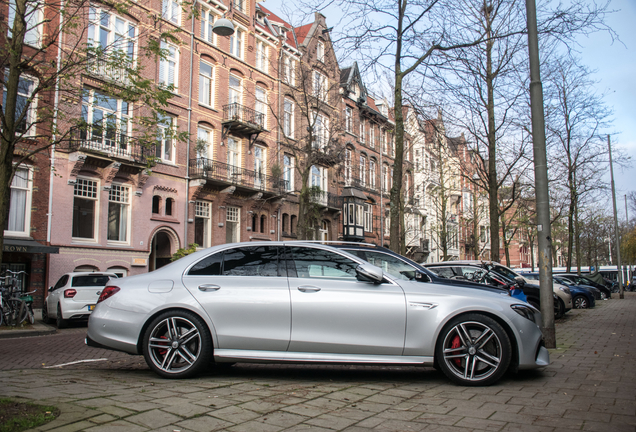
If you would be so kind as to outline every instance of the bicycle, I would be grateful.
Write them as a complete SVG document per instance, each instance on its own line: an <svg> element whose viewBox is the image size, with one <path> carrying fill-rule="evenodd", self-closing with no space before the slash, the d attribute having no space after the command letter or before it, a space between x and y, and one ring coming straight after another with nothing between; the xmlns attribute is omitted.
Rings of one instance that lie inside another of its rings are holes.
<svg viewBox="0 0 636 432"><path fill-rule="evenodd" d="M35 291L24 293L23 294L18 284L17 276L21 274L27 274L23 271L15 272L6 269L5 276L0 277L0 325L5 324L8 326L15 326L23 323L28 320L31 325L35 322L34 314L32 309L33 297L31 296Z"/></svg>

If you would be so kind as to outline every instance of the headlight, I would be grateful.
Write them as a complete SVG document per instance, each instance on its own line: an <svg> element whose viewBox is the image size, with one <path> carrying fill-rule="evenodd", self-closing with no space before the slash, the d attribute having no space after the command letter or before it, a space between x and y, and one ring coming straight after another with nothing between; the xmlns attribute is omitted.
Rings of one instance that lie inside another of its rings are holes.
<svg viewBox="0 0 636 432"><path fill-rule="evenodd" d="M569 295L571 295L571 293L569 289L570 288L564 287L559 287L560 290Z"/></svg>
<svg viewBox="0 0 636 432"><path fill-rule="evenodd" d="M511 307L513 310L523 317L531 321L536 324L535 317L535 310L531 307L527 305L515 304L511 305Z"/></svg>

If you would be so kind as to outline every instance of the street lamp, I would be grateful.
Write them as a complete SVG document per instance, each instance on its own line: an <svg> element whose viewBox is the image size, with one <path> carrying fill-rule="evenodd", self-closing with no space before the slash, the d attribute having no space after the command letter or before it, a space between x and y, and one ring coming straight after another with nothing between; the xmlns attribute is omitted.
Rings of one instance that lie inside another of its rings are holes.
<svg viewBox="0 0 636 432"><path fill-rule="evenodd" d="M217 20L213 25L212 32L220 36L228 36L233 35L235 31L233 23L224 16L222 18Z"/></svg>

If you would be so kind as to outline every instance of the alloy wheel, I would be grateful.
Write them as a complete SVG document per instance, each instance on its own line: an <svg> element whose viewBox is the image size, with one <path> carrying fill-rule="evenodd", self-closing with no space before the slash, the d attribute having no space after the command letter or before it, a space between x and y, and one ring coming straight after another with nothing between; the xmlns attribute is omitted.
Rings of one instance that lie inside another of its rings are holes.
<svg viewBox="0 0 636 432"><path fill-rule="evenodd" d="M588 308L588 302L586 298L582 296L576 296L574 300L574 307L578 309L583 309Z"/></svg>
<svg viewBox="0 0 636 432"><path fill-rule="evenodd" d="M147 344L147 351L151 360L155 367L167 374L176 374L184 372L191 368L195 363L201 354L202 344L201 335L196 325L187 318L178 316L170 316L158 322L151 331Z"/></svg>

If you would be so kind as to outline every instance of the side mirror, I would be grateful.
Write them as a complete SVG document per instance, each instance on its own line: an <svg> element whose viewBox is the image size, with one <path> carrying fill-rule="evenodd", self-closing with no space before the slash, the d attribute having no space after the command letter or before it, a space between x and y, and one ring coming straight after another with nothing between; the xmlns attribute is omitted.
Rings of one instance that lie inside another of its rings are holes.
<svg viewBox="0 0 636 432"><path fill-rule="evenodd" d="M515 280L520 288L522 288L524 287L526 283L524 278L520 276L516 276L515 279Z"/></svg>
<svg viewBox="0 0 636 432"><path fill-rule="evenodd" d="M418 271L416 271L415 274L415 280L419 282L431 282L431 281L430 277L426 274L422 272Z"/></svg>
<svg viewBox="0 0 636 432"><path fill-rule="evenodd" d="M370 282L377 284L380 284L384 278L382 269L373 265L369 264L361 264L356 267L356 272L358 280Z"/></svg>
<svg viewBox="0 0 636 432"><path fill-rule="evenodd" d="M53 288L51 285L49 288L48 286L48 290L50 293L53 289Z"/></svg>

